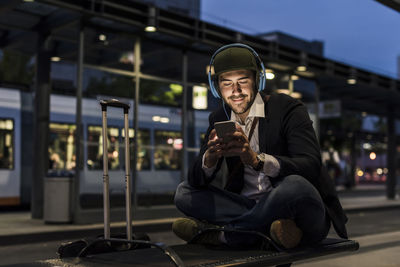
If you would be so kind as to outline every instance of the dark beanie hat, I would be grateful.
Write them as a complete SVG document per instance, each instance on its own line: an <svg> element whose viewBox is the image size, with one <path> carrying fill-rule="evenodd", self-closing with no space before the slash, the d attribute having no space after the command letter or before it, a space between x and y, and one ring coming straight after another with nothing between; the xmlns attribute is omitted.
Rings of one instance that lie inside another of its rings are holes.
<svg viewBox="0 0 400 267"><path fill-rule="evenodd" d="M257 63L255 57L251 51L246 48L240 47L231 47L226 49L225 49L220 52L215 56L213 65L214 67L215 75L217 76L224 72L242 69L257 71L258 69Z"/></svg>

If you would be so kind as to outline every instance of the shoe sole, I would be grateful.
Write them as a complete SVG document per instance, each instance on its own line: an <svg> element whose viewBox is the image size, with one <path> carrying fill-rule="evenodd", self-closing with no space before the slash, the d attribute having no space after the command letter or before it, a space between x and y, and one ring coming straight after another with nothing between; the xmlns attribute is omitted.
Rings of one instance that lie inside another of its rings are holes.
<svg viewBox="0 0 400 267"><path fill-rule="evenodd" d="M290 249L295 247L300 243L302 236L302 232L296 225L292 220L277 220L272 223L270 233L272 239L281 246L287 249Z"/></svg>

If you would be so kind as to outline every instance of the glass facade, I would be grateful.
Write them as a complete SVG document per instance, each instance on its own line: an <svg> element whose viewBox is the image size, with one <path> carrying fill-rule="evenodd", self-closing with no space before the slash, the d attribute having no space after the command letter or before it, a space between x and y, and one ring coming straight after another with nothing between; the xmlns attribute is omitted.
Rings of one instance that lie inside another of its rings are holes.
<svg viewBox="0 0 400 267"><path fill-rule="evenodd" d="M86 68L84 72L83 89L87 95L92 97L98 95L103 95L113 97L121 97L133 99L134 95L135 84L132 77L122 75L103 71L96 69Z"/></svg>
<svg viewBox="0 0 400 267"><path fill-rule="evenodd" d="M175 83L171 83L153 80L145 79L140 79L140 99L141 103L147 103L159 105L164 105L180 107L182 103L182 97L183 89L182 85Z"/></svg>
<svg viewBox="0 0 400 267"><path fill-rule="evenodd" d="M142 40L141 45L141 64L140 68L142 73L150 75L179 81L182 80L182 51L179 49L149 40Z"/></svg>

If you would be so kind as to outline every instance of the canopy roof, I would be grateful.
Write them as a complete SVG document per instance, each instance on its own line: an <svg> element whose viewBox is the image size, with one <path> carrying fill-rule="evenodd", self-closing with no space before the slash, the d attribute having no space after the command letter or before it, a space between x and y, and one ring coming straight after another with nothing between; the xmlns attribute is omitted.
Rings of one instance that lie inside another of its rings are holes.
<svg viewBox="0 0 400 267"><path fill-rule="evenodd" d="M389 111L400 117L400 81L392 78L319 56L314 55L273 42L193 18L187 17L146 4L128 0L37 0L33 2L22 2L18 0L3 0L0 5L0 48L10 48L29 54L35 54L37 50L36 44L39 34L48 35L52 53L66 60L75 62L77 57L77 39L80 27L84 24L86 37L85 63L116 68L122 67L119 58L114 54L133 49L132 39L139 36L142 40L142 58L148 56L153 68L159 67L164 76L179 77L175 67L181 65L181 58L173 55L182 50L209 58L215 49L227 43L241 42L252 46L260 55L269 68L294 74L317 81L321 90L321 99L341 99L345 109L380 115L387 115ZM205 75L205 66L208 62L204 59L196 66L191 66L190 73L198 72L198 77ZM151 33L144 32L144 28L150 23L157 25L157 32ZM106 42L99 42L98 35L103 31L108 33ZM307 65L307 71L297 72L296 67L303 64ZM357 78L357 84L350 85L346 82L349 77ZM158 51L162 44L164 50L163 54ZM169 50L168 58L165 50Z"/></svg>
<svg viewBox="0 0 400 267"><path fill-rule="evenodd" d="M377 1L388 7L393 9L399 12L400 12L400 0L375 0Z"/></svg>

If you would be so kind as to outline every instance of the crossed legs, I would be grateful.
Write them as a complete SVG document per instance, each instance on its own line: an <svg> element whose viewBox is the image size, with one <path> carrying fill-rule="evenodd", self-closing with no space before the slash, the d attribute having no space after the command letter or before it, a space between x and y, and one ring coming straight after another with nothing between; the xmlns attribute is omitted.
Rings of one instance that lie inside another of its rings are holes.
<svg viewBox="0 0 400 267"><path fill-rule="evenodd" d="M329 230L330 225L326 218L324 205L320 196L316 189L303 177L296 175L290 175L280 180L272 190L268 192L257 202L253 200L237 194L211 186L212 185L202 188L193 188L186 181L180 184L177 189L175 197L175 203L178 209L186 215L200 220L204 220L211 223L223 226L228 229L255 230L268 235L272 222L278 219L292 219L303 232L301 244L308 244L317 242L325 238ZM243 244L246 238L242 235L228 234L225 239L232 244ZM248 237L248 244L255 240Z"/></svg>

